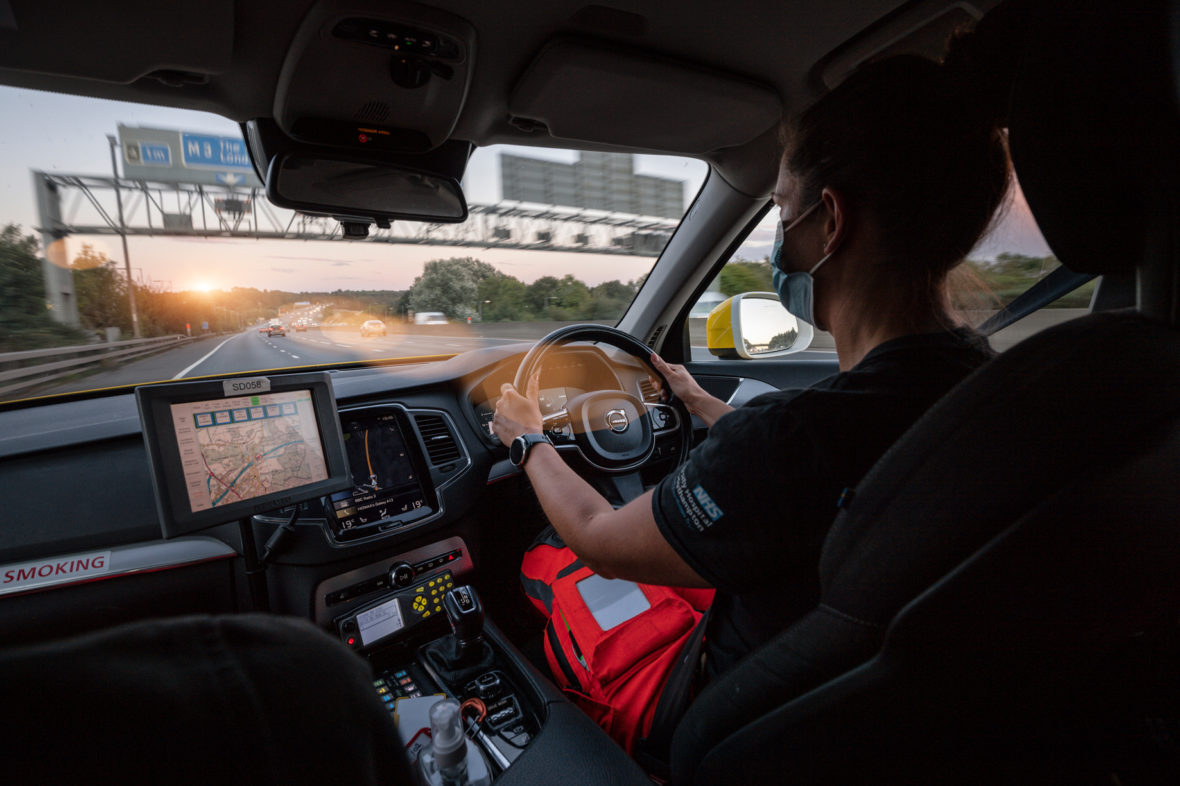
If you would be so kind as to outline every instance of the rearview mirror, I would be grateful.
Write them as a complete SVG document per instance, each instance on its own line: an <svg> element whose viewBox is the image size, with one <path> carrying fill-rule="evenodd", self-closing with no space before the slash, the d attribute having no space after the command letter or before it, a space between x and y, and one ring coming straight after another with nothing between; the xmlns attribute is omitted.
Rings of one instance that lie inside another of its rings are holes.
<svg viewBox="0 0 1180 786"><path fill-rule="evenodd" d="M390 164L296 154L278 157L271 162L267 176L267 195L272 202L281 207L336 216L380 220L394 219L438 223L458 223L467 219L468 209L460 184L451 178Z"/></svg>
<svg viewBox="0 0 1180 786"><path fill-rule="evenodd" d="M747 292L732 297L717 306L709 315L706 322L707 347L713 355L724 358L742 358L747 359L777 357L801 351L809 346L815 334L811 324L798 319L783 308L777 294L769 292Z"/></svg>

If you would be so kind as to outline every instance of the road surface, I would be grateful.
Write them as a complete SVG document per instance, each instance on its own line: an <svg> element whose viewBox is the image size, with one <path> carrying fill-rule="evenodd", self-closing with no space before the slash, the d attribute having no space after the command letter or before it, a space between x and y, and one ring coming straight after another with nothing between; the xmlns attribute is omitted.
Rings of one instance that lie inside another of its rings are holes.
<svg viewBox="0 0 1180 786"><path fill-rule="evenodd" d="M105 388L147 382L227 374L256 369L268 369L375 360L397 357L453 354L481 347L518 343L523 339L476 336L400 334L362 338L357 331L331 329L290 332L284 337L266 337L253 328L241 333L205 338L111 369L103 370L33 391L25 395L39 395Z"/></svg>

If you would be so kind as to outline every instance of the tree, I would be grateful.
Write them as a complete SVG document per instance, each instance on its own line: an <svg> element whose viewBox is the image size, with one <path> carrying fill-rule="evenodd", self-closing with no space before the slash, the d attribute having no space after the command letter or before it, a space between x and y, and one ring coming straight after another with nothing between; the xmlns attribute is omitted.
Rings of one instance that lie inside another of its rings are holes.
<svg viewBox="0 0 1180 786"><path fill-rule="evenodd" d="M752 291L773 291L771 269L768 261L758 262L740 261L727 263L721 270L719 285L721 290L725 295L730 296Z"/></svg>
<svg viewBox="0 0 1180 786"><path fill-rule="evenodd" d="M527 298L528 288L525 284L514 277L502 274L498 274L484 279L480 284L478 290L479 310L484 321L526 321L533 318L528 308Z"/></svg>
<svg viewBox="0 0 1180 786"><path fill-rule="evenodd" d="M13 351L66 344L82 343L86 338L80 332L55 322L48 312L36 237L22 235L19 225L9 224L0 233L0 351Z"/></svg>
<svg viewBox="0 0 1180 786"><path fill-rule="evenodd" d="M470 257L430 260L424 267L423 273L415 279L409 291L409 307L415 311L441 311L452 317L461 319L478 314L477 303L480 283L489 277L500 275L491 265Z"/></svg>
<svg viewBox="0 0 1180 786"><path fill-rule="evenodd" d="M71 264L74 271L74 284L80 320L84 327L91 329L118 327L125 331L130 330L129 307L126 294L126 282L113 261L100 252L95 251L89 244L83 244L81 251Z"/></svg>
<svg viewBox="0 0 1180 786"><path fill-rule="evenodd" d="M617 281L608 281L591 288L591 303L590 312L585 318L600 320L615 319L621 316L633 299L637 290L633 286Z"/></svg>

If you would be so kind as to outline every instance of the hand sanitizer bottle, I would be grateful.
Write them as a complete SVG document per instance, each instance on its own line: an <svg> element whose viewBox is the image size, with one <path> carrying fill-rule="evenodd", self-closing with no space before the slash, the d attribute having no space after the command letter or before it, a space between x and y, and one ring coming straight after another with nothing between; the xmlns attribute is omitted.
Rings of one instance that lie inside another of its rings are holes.
<svg viewBox="0 0 1180 786"><path fill-rule="evenodd" d="M464 733L459 703L453 699L445 699L432 706L429 714L431 727L432 743L418 758L423 780L430 786L488 786L492 781L487 763L477 745L470 745Z"/></svg>

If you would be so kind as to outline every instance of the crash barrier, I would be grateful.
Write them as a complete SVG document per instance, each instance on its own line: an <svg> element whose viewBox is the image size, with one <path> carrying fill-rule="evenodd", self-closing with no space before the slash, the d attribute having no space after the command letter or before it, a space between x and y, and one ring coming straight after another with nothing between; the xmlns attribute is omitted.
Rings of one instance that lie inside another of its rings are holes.
<svg viewBox="0 0 1180 786"><path fill-rule="evenodd" d="M177 346L194 339L183 335L170 335L163 337L110 342L68 347L0 353L0 395L5 395L39 385L45 382L74 374L93 366L98 366L126 360Z"/></svg>

